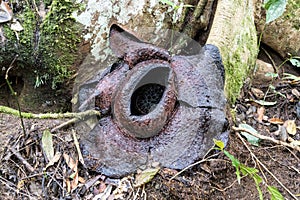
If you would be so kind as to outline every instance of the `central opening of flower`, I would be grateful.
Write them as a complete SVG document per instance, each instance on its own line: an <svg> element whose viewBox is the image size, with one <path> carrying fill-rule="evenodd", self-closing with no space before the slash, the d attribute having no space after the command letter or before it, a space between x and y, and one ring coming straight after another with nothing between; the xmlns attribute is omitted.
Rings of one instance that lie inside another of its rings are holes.
<svg viewBox="0 0 300 200"><path fill-rule="evenodd" d="M149 113L154 110L159 103L162 97L166 87L159 84L154 83L150 83L142 86L135 90L131 98L131 114L139 116L148 114Z"/></svg>

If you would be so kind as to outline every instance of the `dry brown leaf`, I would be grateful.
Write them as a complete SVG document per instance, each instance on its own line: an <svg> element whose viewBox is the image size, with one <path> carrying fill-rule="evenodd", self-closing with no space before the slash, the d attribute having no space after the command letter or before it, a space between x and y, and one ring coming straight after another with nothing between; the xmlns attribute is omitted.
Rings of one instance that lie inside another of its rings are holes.
<svg viewBox="0 0 300 200"><path fill-rule="evenodd" d="M70 188L71 190L72 191L77 188L78 184L78 171L77 171L73 174L71 175L74 175L72 180L71 183L70 187L72 188Z"/></svg>
<svg viewBox="0 0 300 200"><path fill-rule="evenodd" d="M262 99L264 96L264 92L261 90L257 88L251 88L251 91L254 96L259 99Z"/></svg>
<svg viewBox="0 0 300 200"><path fill-rule="evenodd" d="M285 121L284 125L286 128L287 132L291 135L295 135L297 131L297 127L295 123L295 120L288 120L286 121Z"/></svg>
<svg viewBox="0 0 300 200"><path fill-rule="evenodd" d="M278 118L272 118L267 121L273 124L283 124L284 123L283 120L282 120Z"/></svg>
<svg viewBox="0 0 300 200"><path fill-rule="evenodd" d="M56 152L56 154L54 156L49 162L44 169L45 170L50 166L54 165L61 157L61 153L60 152Z"/></svg>
<svg viewBox="0 0 300 200"><path fill-rule="evenodd" d="M86 182L86 180L82 177L79 176L78 179L79 182L83 184L87 183Z"/></svg>
<svg viewBox="0 0 300 200"><path fill-rule="evenodd" d="M65 153L64 152L63 156L69 168L73 170L75 172L71 174L69 178L71 178L71 182L70 180L69 183L70 191L75 190L73 189L77 188L79 180L78 179L78 171L77 164L78 166L78 162L77 158L76 161L70 157L70 156Z"/></svg>
<svg viewBox="0 0 300 200"><path fill-rule="evenodd" d="M262 106L258 108L257 111L257 115L258 115L257 119L259 122L263 122L262 121L264 117L265 108Z"/></svg>
<svg viewBox="0 0 300 200"><path fill-rule="evenodd" d="M66 181L67 191L69 194L71 191L71 185L69 179L67 177Z"/></svg>
<svg viewBox="0 0 300 200"><path fill-rule="evenodd" d="M68 155L65 153L64 152L63 156L65 160L65 161L70 169L75 170L73 171L77 171L77 165L78 161L74 161L74 159L73 159Z"/></svg>
<svg viewBox="0 0 300 200"><path fill-rule="evenodd" d="M24 186L25 184L25 180L20 180L17 185L17 189L21 190Z"/></svg>

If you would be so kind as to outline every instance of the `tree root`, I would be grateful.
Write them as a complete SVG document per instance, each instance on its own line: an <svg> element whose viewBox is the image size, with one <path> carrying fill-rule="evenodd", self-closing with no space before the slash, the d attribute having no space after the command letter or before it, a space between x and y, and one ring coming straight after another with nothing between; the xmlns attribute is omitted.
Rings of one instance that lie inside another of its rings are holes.
<svg viewBox="0 0 300 200"><path fill-rule="evenodd" d="M8 107L4 106L0 106L0 113L10 114L19 117L21 117L29 119L54 119L69 118L73 118L84 119L93 116L101 116L100 112L95 110L88 110L83 112L75 113L70 112L64 113L48 113L36 114L32 113L24 112L19 113L19 111L15 109Z"/></svg>

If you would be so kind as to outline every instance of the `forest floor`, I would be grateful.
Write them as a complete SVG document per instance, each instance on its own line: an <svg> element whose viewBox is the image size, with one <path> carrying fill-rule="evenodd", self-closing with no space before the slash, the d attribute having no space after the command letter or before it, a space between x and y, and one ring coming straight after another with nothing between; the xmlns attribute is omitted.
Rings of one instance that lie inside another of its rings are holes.
<svg viewBox="0 0 300 200"><path fill-rule="evenodd" d="M75 141L73 127L62 129L53 134L54 162L50 165L42 144L42 138L44 130L49 130L67 120L52 120L24 119L25 133L22 128L20 119L11 115L0 114L0 199L112 199L116 198L123 199L244 199L259 199L259 194L255 183L251 176L243 176L238 184L235 168L228 157L222 152L210 152L206 160L188 169L171 180L178 171L162 168L153 179L143 186L133 187L136 177L134 174L118 180L95 173L84 168L79 159ZM300 199L300 152L294 149L265 140L260 141L258 146L252 145L231 128L228 144L225 149L246 166L256 168L259 176L263 178L263 182L259 184L265 199L271 199L266 186L273 186L277 188L285 199ZM295 120L295 124L300 126L300 112L297 116L297 105L299 101L300 83L282 79L277 79L272 84L275 90L268 90L270 83L261 84L254 87L260 91L267 102L273 102L273 105L263 106L248 99L258 99L257 90L253 90L254 85L246 84L237 102L230 109L235 110L235 120L231 120L231 126L237 126L242 123L252 126L259 134L278 139L282 133L278 131L287 120ZM297 127L295 135L289 135L295 140L300 140L300 131ZM293 198L289 193L294 194Z"/></svg>

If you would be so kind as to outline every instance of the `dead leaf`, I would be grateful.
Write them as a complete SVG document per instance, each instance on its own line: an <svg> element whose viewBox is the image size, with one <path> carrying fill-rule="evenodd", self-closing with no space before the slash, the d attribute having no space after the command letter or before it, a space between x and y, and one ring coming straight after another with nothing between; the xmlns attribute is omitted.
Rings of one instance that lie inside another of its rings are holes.
<svg viewBox="0 0 300 200"><path fill-rule="evenodd" d="M262 121L264 117L265 108L262 106L258 108L257 111L257 115L258 115L257 119L259 122L263 122Z"/></svg>
<svg viewBox="0 0 300 200"><path fill-rule="evenodd" d="M75 159L73 159L68 155L65 153L64 152L63 156L65 160L65 161L67 164L69 168L75 171L77 171L77 165L76 161L73 160Z"/></svg>
<svg viewBox="0 0 300 200"><path fill-rule="evenodd" d="M273 124L283 124L284 123L283 120L282 120L278 118L272 118L267 121Z"/></svg>
<svg viewBox="0 0 300 200"><path fill-rule="evenodd" d="M67 192L70 193L71 191L71 186L70 181L67 177L66 182Z"/></svg>
<svg viewBox="0 0 300 200"><path fill-rule="evenodd" d="M78 175L78 162L77 158L76 161L70 157L70 156L65 153L64 152L63 156L65 160L66 164L67 162L68 167L74 171L74 173L73 173L68 177L72 180L70 181L69 182L70 186L68 187L70 187L70 191L72 191L76 188L77 188L79 180Z"/></svg>
<svg viewBox="0 0 300 200"><path fill-rule="evenodd" d="M52 135L50 131L49 130L45 130L44 132L43 130L42 141L42 146L46 156L49 161L54 157L54 150L53 146Z"/></svg>
<svg viewBox="0 0 300 200"><path fill-rule="evenodd" d="M282 126L278 125L278 130L276 131L276 135L278 135L279 136L281 141L286 141L288 138L287 130L286 130L285 126Z"/></svg>
<svg viewBox="0 0 300 200"><path fill-rule="evenodd" d="M78 179L79 182L83 184L87 183L86 182L86 180L82 177L79 176Z"/></svg>
<svg viewBox="0 0 300 200"><path fill-rule="evenodd" d="M161 168L149 168L151 169L147 169L143 171L139 174L136 177L134 187L138 187L143 185L151 181L156 174L157 174L160 169Z"/></svg>
<svg viewBox="0 0 300 200"><path fill-rule="evenodd" d="M13 15L13 13L11 9L7 3L7 2L2 1L0 5L0 23L4 23L10 21L12 19Z"/></svg>
<svg viewBox="0 0 300 200"><path fill-rule="evenodd" d="M99 199L104 200L108 199L109 195L110 196L112 189L112 185L108 185L105 190L105 191L99 194L97 194L94 198L93 196L93 200L97 200ZM116 199L115 197L114 199Z"/></svg>
<svg viewBox="0 0 300 200"><path fill-rule="evenodd" d="M295 88L293 89L292 90L292 94L295 95L299 100L300 94L300 92Z"/></svg>
<svg viewBox="0 0 300 200"><path fill-rule="evenodd" d="M286 128L287 132L291 135L295 135L297 131L297 127L295 123L295 120L288 120L286 121L285 121L284 125Z"/></svg>
<svg viewBox="0 0 300 200"><path fill-rule="evenodd" d="M25 180L20 180L17 185L17 189L21 190L21 188L22 190L25 184Z"/></svg>
<svg viewBox="0 0 300 200"><path fill-rule="evenodd" d="M11 23L10 29L11 27L11 30L19 32L24 30L24 29L20 23L18 22L20 21L12 20L15 22Z"/></svg>
<svg viewBox="0 0 300 200"><path fill-rule="evenodd" d="M274 101L276 102L269 102L262 100L251 100L254 102L262 106L272 106L276 104L278 102Z"/></svg>
<svg viewBox="0 0 300 200"><path fill-rule="evenodd" d="M259 99L262 99L264 96L264 92L261 90L257 88L251 88L251 91L254 96Z"/></svg>
<svg viewBox="0 0 300 200"><path fill-rule="evenodd" d="M44 169L45 170L50 166L54 165L61 157L61 153L59 152L57 152L54 156L49 162Z"/></svg>
<svg viewBox="0 0 300 200"><path fill-rule="evenodd" d="M295 140L291 142L291 145L296 146L300 146L300 141L299 140Z"/></svg>

